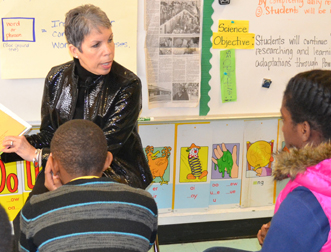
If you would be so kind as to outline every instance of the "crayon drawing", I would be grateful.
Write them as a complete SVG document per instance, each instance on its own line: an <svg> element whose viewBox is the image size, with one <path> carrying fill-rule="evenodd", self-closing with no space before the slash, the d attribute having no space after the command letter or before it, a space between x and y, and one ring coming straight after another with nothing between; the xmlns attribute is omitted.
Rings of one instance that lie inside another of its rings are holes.
<svg viewBox="0 0 331 252"><path fill-rule="evenodd" d="M208 173L207 168L208 160L208 147L204 147L198 146L192 143L190 147L182 147L181 150L180 172L180 176L179 180L181 183L190 182L206 182Z"/></svg>
<svg viewBox="0 0 331 252"><path fill-rule="evenodd" d="M160 183L160 185L166 184L167 185L170 180L170 165L169 158L171 154L171 147L158 147L154 148L154 146L148 146L145 148L145 152L148 160L148 164L150 168L153 178L153 182L156 183Z"/></svg>
<svg viewBox="0 0 331 252"><path fill-rule="evenodd" d="M261 140L253 143L249 142L247 142L247 174L246 172L247 177L262 177L271 176L272 172L271 166L273 161L273 157L272 156L274 140L272 140L269 142Z"/></svg>
<svg viewBox="0 0 331 252"><path fill-rule="evenodd" d="M211 179L225 179L238 178L239 166L239 159L238 161L240 145L239 143L234 144L226 143L228 144L221 143L223 144L214 144L213 146L212 163L211 161L212 166L211 173Z"/></svg>

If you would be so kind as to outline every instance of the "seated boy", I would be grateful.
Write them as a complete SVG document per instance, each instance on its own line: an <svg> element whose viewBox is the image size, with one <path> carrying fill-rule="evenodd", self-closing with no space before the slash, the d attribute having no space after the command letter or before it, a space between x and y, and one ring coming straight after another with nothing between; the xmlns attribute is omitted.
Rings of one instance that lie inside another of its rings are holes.
<svg viewBox="0 0 331 252"><path fill-rule="evenodd" d="M101 177L103 172L110 164L112 160L112 154L107 151L106 139L101 129L91 121L83 120L72 120L61 125L55 133L51 143L51 154L48 160L45 171L45 185L52 191L39 195L32 196L21 211L21 224L20 251L99 251L148 251L154 243L157 231L157 206L151 195L146 191L113 181L109 178Z"/></svg>

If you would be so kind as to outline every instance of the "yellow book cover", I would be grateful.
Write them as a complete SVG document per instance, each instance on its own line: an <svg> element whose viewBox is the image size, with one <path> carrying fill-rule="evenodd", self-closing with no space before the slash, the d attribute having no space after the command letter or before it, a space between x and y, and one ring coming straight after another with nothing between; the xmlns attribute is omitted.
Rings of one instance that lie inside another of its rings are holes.
<svg viewBox="0 0 331 252"><path fill-rule="evenodd" d="M7 108L4 105L0 104L0 150L5 147L1 145L3 141L6 136L17 136L22 135L26 132L31 128L31 125L26 122L19 117ZM2 152L0 151L0 155Z"/></svg>

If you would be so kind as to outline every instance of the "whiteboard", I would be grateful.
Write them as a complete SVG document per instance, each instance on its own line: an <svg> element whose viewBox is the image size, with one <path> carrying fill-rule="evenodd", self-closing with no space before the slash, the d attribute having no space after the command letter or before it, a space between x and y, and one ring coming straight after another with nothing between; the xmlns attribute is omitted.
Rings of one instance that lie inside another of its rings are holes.
<svg viewBox="0 0 331 252"><path fill-rule="evenodd" d="M59 0L55 0L47 1L46 5L44 0L5 0L0 2L1 32L1 63L2 79L33 78L44 78L46 74L53 66L61 64L72 59L65 37L64 31L65 13L69 10L80 5L88 2L81 0L77 1ZM118 62L124 64L129 68L136 72L136 54L137 34L136 30L137 20L137 0L125 0L120 2L115 0L95 0L94 4L104 10L112 23L112 28L114 33L115 45L119 54ZM120 11L123 5L126 5L126 12Z"/></svg>
<svg viewBox="0 0 331 252"><path fill-rule="evenodd" d="M236 50L237 102L221 103L220 82L220 49L211 49L212 57L210 61L212 66L210 72L211 76L210 83L211 89L209 93L210 99L209 106L210 110L208 115L225 114L279 113L283 94L286 84L291 77L300 72L312 69L331 69L331 34L327 27L331 20L331 1L314 1L304 0L290 1L256 0L252 1L242 0L234 0L228 5L220 5L214 0L212 6L215 11L212 15L213 23L210 30L217 32L218 20L249 20L249 32L255 34L255 50ZM271 79L272 83L270 88L262 88L263 78ZM321 53L325 55L317 55Z"/></svg>

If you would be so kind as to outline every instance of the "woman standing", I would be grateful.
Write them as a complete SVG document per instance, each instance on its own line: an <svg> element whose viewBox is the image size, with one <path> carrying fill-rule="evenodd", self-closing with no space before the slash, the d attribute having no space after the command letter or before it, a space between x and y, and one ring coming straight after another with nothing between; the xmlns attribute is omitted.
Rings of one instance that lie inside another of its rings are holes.
<svg viewBox="0 0 331 252"><path fill-rule="evenodd" d="M3 145L10 148L2 150L5 154L0 157L5 162L15 161L19 158L6 153L15 153L27 161L33 161L36 165L45 167L49 152L49 145L54 133L59 126L65 122L74 119L85 119L95 122L103 131L108 141L108 149L114 156L114 161L107 173L135 187L146 188L152 180L151 174L143 152L140 138L137 131L137 121L141 108L141 83L139 78L133 73L114 61L115 54L114 35L111 28L111 24L106 14L98 7L91 5L83 5L71 10L66 14L65 25L65 32L70 52L74 58L74 60L52 68L46 77L42 102L41 114L42 118L41 122L40 133L35 135L18 137L11 136L5 138ZM36 181L32 194L40 193L48 189L43 186L44 180L44 170L42 170Z"/></svg>
<svg viewBox="0 0 331 252"><path fill-rule="evenodd" d="M44 186L45 178L45 173L44 169L50 152L49 146L54 133L61 124L73 119L85 119L96 123L103 131L107 140L108 150L115 156L110 168L106 171L106 175L131 186L145 189L153 179L144 154L140 138L137 129L137 120L142 106L141 99L141 81L135 74L114 61L115 54L114 35L111 28L111 22L105 13L98 7L91 5L83 5L71 10L66 14L65 25L65 33L70 52L74 59L68 62L52 68L45 79L44 90L42 101L40 133L34 135L17 137L11 136L5 138L2 144L8 148L4 148L1 160L5 162L17 161L21 159L33 162L35 166L40 166L44 167L39 174L34 187L29 196L43 193L49 190ZM19 228L19 216L14 219L15 239L18 240ZM81 143L81 148L84 148L84 143Z"/></svg>

